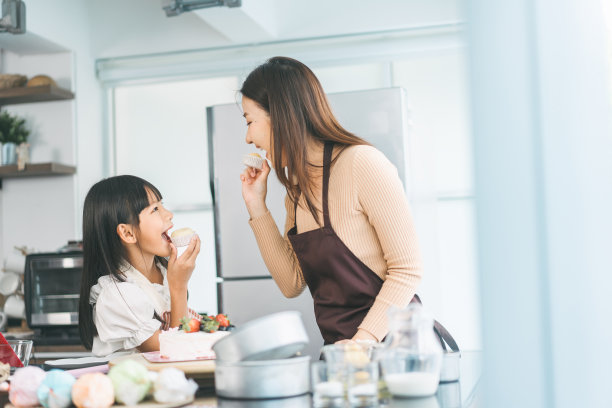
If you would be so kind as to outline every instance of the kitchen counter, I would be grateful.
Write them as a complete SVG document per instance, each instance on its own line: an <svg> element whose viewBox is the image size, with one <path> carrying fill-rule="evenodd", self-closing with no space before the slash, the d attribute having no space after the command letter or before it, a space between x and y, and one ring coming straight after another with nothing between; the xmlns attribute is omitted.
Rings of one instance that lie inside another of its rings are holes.
<svg viewBox="0 0 612 408"><path fill-rule="evenodd" d="M479 399L479 386L481 370L481 352L473 351L463 351L460 362L460 380L456 382L440 384L436 395L428 398L406 398L402 399L396 398L384 401L378 406L382 408L476 408L481 406ZM189 406L204 408L212 407L227 408L308 408L312 406L311 395L306 395L289 398L261 400L233 400L215 397L211 390L199 389L195 402Z"/></svg>
<svg viewBox="0 0 612 408"><path fill-rule="evenodd" d="M392 399L381 402L377 407L384 408L478 408L482 406L479 397L479 385L481 373L481 352L471 351L463 351L460 362L460 380L456 382L440 384L436 395L428 398L416 398ZM186 407L209 408L312 408L312 399L310 394L288 398L260 400L233 400L215 397L211 381L199 389L194 402ZM8 402L8 393L0 391L0 407ZM155 403L146 402L148 407L156 407Z"/></svg>

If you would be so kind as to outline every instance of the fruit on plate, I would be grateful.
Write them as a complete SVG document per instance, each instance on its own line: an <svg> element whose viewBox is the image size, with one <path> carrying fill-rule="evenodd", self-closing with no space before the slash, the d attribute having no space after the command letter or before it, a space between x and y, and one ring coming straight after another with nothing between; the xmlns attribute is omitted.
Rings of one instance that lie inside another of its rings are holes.
<svg viewBox="0 0 612 408"><path fill-rule="evenodd" d="M216 321L219 322L219 326L222 327L227 327L230 325L229 320L226 315L222 314L218 314L215 318Z"/></svg>
<svg viewBox="0 0 612 408"><path fill-rule="evenodd" d="M195 318L192 318L184 317L180 320L181 324L181 330L183 330L188 333L192 332L196 332L200 331L201 321Z"/></svg>
<svg viewBox="0 0 612 408"><path fill-rule="evenodd" d="M235 326L230 323L230 321L226 315L220 313L215 316L206 314L202 315L200 320L190 317L184 317L180 320L181 324L179 328L188 333L203 331L208 333L212 333L218 331L231 331Z"/></svg>

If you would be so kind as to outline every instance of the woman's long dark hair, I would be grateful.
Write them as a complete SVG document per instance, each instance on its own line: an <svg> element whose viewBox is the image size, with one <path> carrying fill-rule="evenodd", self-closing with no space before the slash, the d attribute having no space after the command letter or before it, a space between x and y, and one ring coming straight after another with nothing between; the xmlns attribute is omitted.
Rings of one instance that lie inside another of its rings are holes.
<svg viewBox="0 0 612 408"><path fill-rule="evenodd" d="M351 145L369 145L369 143L343 128L334 116L322 87L315 75L307 66L297 60L286 57L273 57L253 70L245 80L240 91L242 95L254 101L269 114L273 141L274 168L277 176L286 189L289 196L294 202L299 199L300 194L304 194L308 208L318 223L318 219L313 197L313 181L308 171L313 167L307 160L308 141L312 138L320 142L330 141L345 147ZM283 154L286 160L287 175L283 169L282 161ZM289 180L298 180L296 184Z"/></svg>
<svg viewBox="0 0 612 408"><path fill-rule="evenodd" d="M126 258L126 252L117 231L117 225L122 224L128 224L138 227L140 211L150 205L149 194L153 194L158 200L162 200L162 195L157 188L147 181L135 176L123 175L105 179L100 181L91 187L85 199L83 213L83 268L79 304L79 327L81 339L86 348L91 349L93 344L93 338L97 333L93 318L93 307L89 304L90 290L102 276L109 275L120 282L125 280L120 271L121 264Z"/></svg>

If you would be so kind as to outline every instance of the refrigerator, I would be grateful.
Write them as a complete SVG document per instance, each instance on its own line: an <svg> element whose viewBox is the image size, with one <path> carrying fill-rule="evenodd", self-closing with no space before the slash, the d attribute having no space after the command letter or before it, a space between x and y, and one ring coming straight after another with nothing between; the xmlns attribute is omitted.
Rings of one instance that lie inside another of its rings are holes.
<svg viewBox="0 0 612 408"><path fill-rule="evenodd" d="M255 147L245 144L246 128L240 104L227 104L207 107L210 178L210 185L213 202L217 275L217 295L219 312L231 314L233 324L240 325L258 317L280 311L296 310L301 312L310 341L304 353L318 360L323 340L316 324L313 308L313 300L307 287L298 298L285 298L271 277L262 259L252 231L248 223L249 216L242 198L239 175L243 171L242 158L244 154L255 151ZM404 185L408 188L406 168L408 161L409 122L406 91L401 88L385 88L373 90L328 94L329 100L335 115L346 129L367 140L384 153L397 168ZM267 205L282 234L285 224L285 190L272 170L268 179Z"/></svg>

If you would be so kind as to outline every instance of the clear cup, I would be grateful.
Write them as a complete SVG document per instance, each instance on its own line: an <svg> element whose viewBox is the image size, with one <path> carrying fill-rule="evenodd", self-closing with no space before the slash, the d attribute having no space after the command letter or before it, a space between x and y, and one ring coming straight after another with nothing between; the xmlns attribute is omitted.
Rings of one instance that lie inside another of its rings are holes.
<svg viewBox="0 0 612 408"><path fill-rule="evenodd" d="M313 394L313 406L316 408L329 408L344 407L346 384L346 365L329 363L325 361L316 361L311 364L311 383Z"/></svg>
<svg viewBox="0 0 612 408"><path fill-rule="evenodd" d="M384 379L390 393L395 397L425 397L434 395L437 391L440 378L441 354L419 354L395 352L388 352L380 359L380 363Z"/></svg>
<svg viewBox="0 0 612 408"><path fill-rule="evenodd" d="M15 369L20 367L19 363L15 359L12 353L14 353L23 365L23 367L28 366L31 355L33 342L32 340L7 340L8 344L0 344L0 360L5 363L9 363L11 374L15 371Z"/></svg>
<svg viewBox="0 0 612 408"><path fill-rule="evenodd" d="M373 407L378 405L378 389L379 369L378 362L372 362L358 366L348 366L347 385L347 395L348 401L351 407Z"/></svg>
<svg viewBox="0 0 612 408"><path fill-rule="evenodd" d="M352 343L332 344L323 346L322 350L325 361L332 364L346 364L358 367L370 363L371 359L367 348L358 343L350 342Z"/></svg>

